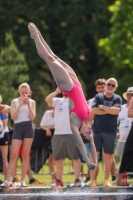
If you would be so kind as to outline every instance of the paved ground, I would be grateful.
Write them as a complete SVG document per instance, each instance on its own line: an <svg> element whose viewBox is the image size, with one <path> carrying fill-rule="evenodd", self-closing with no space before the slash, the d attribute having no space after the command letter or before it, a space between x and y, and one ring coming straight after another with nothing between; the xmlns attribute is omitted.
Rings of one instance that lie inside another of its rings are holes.
<svg viewBox="0 0 133 200"><path fill-rule="evenodd" d="M54 189L50 188L38 187L33 188L27 187L29 188L11 188L5 189L7 188L1 189L0 190L0 200L133 200L133 188L131 187L117 187L109 188L101 187L90 188L86 187L82 188L75 187L77 188L72 188Z"/></svg>

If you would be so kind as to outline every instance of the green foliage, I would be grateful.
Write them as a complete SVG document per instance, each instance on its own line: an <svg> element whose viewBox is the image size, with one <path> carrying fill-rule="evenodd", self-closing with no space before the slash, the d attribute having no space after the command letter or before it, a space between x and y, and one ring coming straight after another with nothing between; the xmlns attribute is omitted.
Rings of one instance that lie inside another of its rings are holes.
<svg viewBox="0 0 133 200"><path fill-rule="evenodd" d="M2 29L0 41L0 45L4 45L4 34L10 30L12 31L14 40L20 52L24 53L29 70L30 82L35 98L41 98L49 93L55 88L55 84L51 84L51 79L52 77L47 66L41 58L37 54L34 42L30 38L27 26L30 21L34 22L42 32L42 34L55 53L65 61L69 63L71 67L75 70L80 79L83 84L85 94L87 98L91 97L95 94L94 85L95 80L101 76L103 77L108 64L108 58L105 56L103 51L99 51L98 46L98 42L100 38L107 37L109 33L110 23L109 21L111 17L112 13L109 12L108 7L115 1L111 0L96 0L90 1L72 0L60 0L52 1L54 0L36 1L38 0L30 1L21 1L16 0L12 1L6 0L8 1L0 0L0 24L2 24Z"/></svg>
<svg viewBox="0 0 133 200"><path fill-rule="evenodd" d="M120 93L123 93L127 88L128 87L133 85L132 80L133 62L133 1L131 0L126 0L128 1L120 0L122 1L117 0L113 5L109 7L109 10L114 13L113 14L111 21L112 24L110 34L108 38L109 39L104 40L105 50L107 56L110 57L110 62L112 63L113 73L117 77L119 84L120 88L119 89Z"/></svg>
<svg viewBox="0 0 133 200"><path fill-rule="evenodd" d="M5 39L5 47L3 48L1 48L0 67L0 86L1 84L0 91L0 92L2 96L4 105L5 104L10 104L10 103L12 99L17 97L18 95L17 89L19 84L20 84L29 80L29 77L27 73L28 67L26 64L23 54L19 52L12 38L12 34L11 33L7 33Z"/></svg>
<svg viewBox="0 0 133 200"><path fill-rule="evenodd" d="M108 78L112 76L118 79L119 86L117 93L122 94L127 88L127 87L132 85L133 51L132 47L133 43L133 4L132 0L115 0L95 0L91 1L71 0L50 0L40 1L34 0L20 1L16 0L12 1L6 0L8 1L0 0L0 22L1 26L0 43L0 47L6 56L7 44L5 38L6 33L12 33L13 40L18 50L17 57L12 53L8 53L8 64L10 60L10 66L14 66L14 58L20 61L23 55L25 57L22 65L16 64L19 68L20 72L25 71L24 73L16 72L16 66L13 70L13 78L10 72L7 71L12 68L8 66L6 72L10 79L9 85L16 89L21 81L27 80L31 87L33 92L33 97L37 103L37 109L41 116L42 116L44 109L44 100L45 96L55 89L56 85L47 65L37 54L36 48L33 40L31 38L27 26L30 21L34 22L37 25L46 41L57 55L71 66L77 74L81 82L87 99L93 97L95 94L95 80L99 78ZM3 94L4 101L11 99L7 96L10 92L4 94L7 89L4 88L5 83L4 83L1 90ZM15 73L20 75L15 78ZM10 90L12 95L15 91ZM24 70L26 65L27 67L27 71ZM40 118L36 119L39 123ZM22 67L23 64L24 69Z"/></svg>

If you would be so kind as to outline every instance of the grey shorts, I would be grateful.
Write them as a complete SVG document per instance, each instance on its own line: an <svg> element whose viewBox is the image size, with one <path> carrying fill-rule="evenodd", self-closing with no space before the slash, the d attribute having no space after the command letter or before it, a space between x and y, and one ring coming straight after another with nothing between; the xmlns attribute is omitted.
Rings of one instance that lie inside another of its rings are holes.
<svg viewBox="0 0 133 200"><path fill-rule="evenodd" d="M34 138L34 132L35 132L33 128L32 122L30 121L24 121L26 122L14 123L14 130L12 138L13 139L23 140L25 138Z"/></svg>
<svg viewBox="0 0 133 200"><path fill-rule="evenodd" d="M81 159L81 154L79 149L78 146L77 142L74 135L72 134L68 135L53 135L52 140L52 147L54 160L58 160L68 158L72 160L77 159Z"/></svg>
<svg viewBox="0 0 133 200"><path fill-rule="evenodd" d="M104 133L98 132L94 132L94 142L96 149L97 152L101 152L103 146L103 148L104 152L108 154L112 154L114 153L115 145L116 134L110 133Z"/></svg>

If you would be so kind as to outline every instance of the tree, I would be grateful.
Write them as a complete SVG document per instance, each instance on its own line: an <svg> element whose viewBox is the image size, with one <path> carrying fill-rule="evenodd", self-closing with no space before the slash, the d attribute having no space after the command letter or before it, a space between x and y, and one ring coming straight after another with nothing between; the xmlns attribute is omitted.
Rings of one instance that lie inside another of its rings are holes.
<svg viewBox="0 0 133 200"><path fill-rule="evenodd" d="M24 55L18 51L18 50L13 41L11 33L7 33L5 39L5 47L3 48L1 48L0 67L0 92L2 96L4 105L5 104L9 104L10 105L12 99L18 96L18 91L17 93L18 85L21 84L23 82L29 81L29 77L27 73L28 69L28 67L25 61Z"/></svg>
<svg viewBox="0 0 133 200"><path fill-rule="evenodd" d="M119 93L123 94L123 91L126 91L128 87L133 85L132 82L133 62L133 1L131 0L123 1L125 0L118 0L109 8L113 13L113 15L111 21L112 24L109 37L104 39L101 43L104 48L107 55L112 63L112 74L115 74L115 76L118 80L119 84Z"/></svg>
<svg viewBox="0 0 133 200"><path fill-rule="evenodd" d="M107 65L109 65L108 58L98 47L98 42L100 38L108 37L110 26L109 20L110 20L112 14L108 10L108 6L115 2L112 0L96 0L90 1L72 0L45 0L45 2L35 0L33 1L21 1L15 0L14 1L6 0L8 1L0 0L0 17L1 31L0 45L4 46L4 34L10 30L13 34L13 38L20 52L24 53L29 70L28 71L31 80L29 80L37 100L49 93L53 88L55 84L51 84L51 78L53 80L46 64L41 60L37 54L33 41L30 39L27 27L28 23L32 21L38 26L46 40L52 48L55 53L62 59L70 64L76 72L83 86L87 98L91 97L95 94L94 85L95 80L100 76L104 77L104 72L107 73Z"/></svg>

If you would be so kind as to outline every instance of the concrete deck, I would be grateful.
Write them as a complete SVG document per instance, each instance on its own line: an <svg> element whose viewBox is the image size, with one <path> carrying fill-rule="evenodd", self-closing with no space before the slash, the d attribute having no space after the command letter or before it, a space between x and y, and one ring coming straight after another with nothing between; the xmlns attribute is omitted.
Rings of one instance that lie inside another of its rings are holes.
<svg viewBox="0 0 133 200"><path fill-rule="evenodd" d="M111 187L113 188L105 187L86 187L80 188L82 187L68 188L63 188L59 189L42 187L31 187L26 188L8 188L0 189L0 200L133 200L133 187Z"/></svg>

